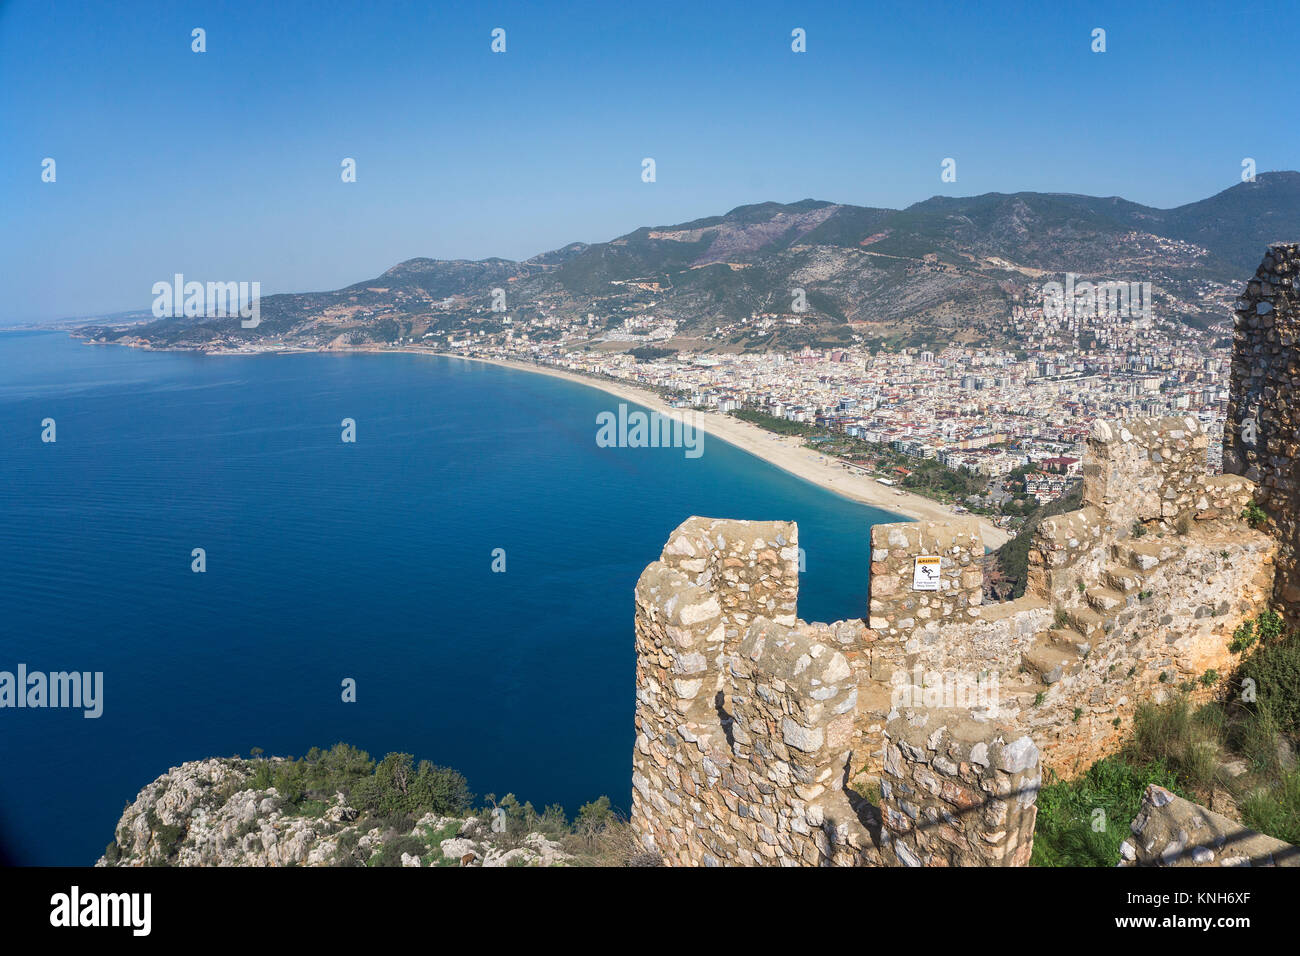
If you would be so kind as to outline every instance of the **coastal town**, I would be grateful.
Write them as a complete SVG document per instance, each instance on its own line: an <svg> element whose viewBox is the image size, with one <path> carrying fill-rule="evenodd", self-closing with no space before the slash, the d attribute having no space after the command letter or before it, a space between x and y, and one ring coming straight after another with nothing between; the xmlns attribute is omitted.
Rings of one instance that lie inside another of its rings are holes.
<svg viewBox="0 0 1300 956"><path fill-rule="evenodd" d="M787 335L826 327L816 310L753 313L744 320L684 323L663 313L659 283L620 281L594 301L600 313L576 309L574 299L558 291L527 298L497 287L488 295L453 295L439 299L381 288L388 305L369 309L350 299L327 305L290 335L269 332L251 339L232 329L201 346L206 351L233 354L270 351L360 350L429 353L505 363L577 378L610 390L624 386L628 398L701 414L724 439L844 494L918 517L970 513L981 517L990 541L1004 540L1041 507L1067 502L1080 485L1084 443L1094 420L1173 415L1195 418L1211 437L1205 468L1217 473L1230 377L1232 289L1206 279L1184 300L1149 282L1089 282L1067 273L1063 281L1024 285L1009 304L1002 341L965 340L960 328L883 344L867 322L849 323L844 345L817 334L793 348Z"/></svg>
<svg viewBox="0 0 1300 956"><path fill-rule="evenodd" d="M977 514L990 544L1005 540L1045 507L1068 505L1080 485L1085 440L1095 420L1173 415L1195 418L1211 438L1204 467L1217 473L1230 377L1233 286L1207 276L1175 283L1154 269L1152 280L1042 272L1006 287L997 334L975 330L977 317L957 314L942 326L896 326L873 319L840 321L799 294L769 296L769 309L744 316L684 314L660 276L606 280L600 290L577 297L561 283L528 284L526 279L439 297L424 288L426 270L440 266L416 259L370 283L322 296L275 296L257 333L229 324L156 323L146 327L85 330L89 340L230 354L283 351L372 351L428 353L508 364L569 376L627 398L701 416L706 430L792 472L859 500L918 518ZM1173 262L1198 258L1195 246L1167 242L1158 250Z"/></svg>
<svg viewBox="0 0 1300 956"><path fill-rule="evenodd" d="M601 332L597 322L569 322L544 316L514 324L507 317L500 335L467 328L447 334L443 352L484 359L528 363L650 390L675 406L737 415L786 435L802 435L813 445L843 435L863 454L839 456L885 484L906 484L918 465L929 462L976 479L962 495L943 488L929 496L990 516L1002 527L1016 524L1027 499L1043 504L1062 497L1079 483L1084 440L1094 419L1177 414L1196 418L1212 436L1206 467L1217 472L1230 372L1231 316L1202 330L1152 314L1140 320L1053 319L1039 307L1018 308L1013 318L1023 331L1023 348L950 346L877 351L863 346L756 352L730 351L713 343L683 342L673 324L638 315ZM756 324L780 318L754 316Z"/></svg>
<svg viewBox="0 0 1300 956"><path fill-rule="evenodd" d="M1300 173L1272 173L1173 212L1126 206L1119 216L1111 200L1060 194L988 194L946 204L918 203L905 214L813 200L749 205L673 227L644 227L600 244L573 243L522 261L406 259L371 279L328 292L268 294L251 320L212 310L199 281L185 284L185 313L81 328L86 341L237 355L273 351L407 352L495 362L566 376L638 403L698 415L705 430L786 470L860 501L918 519L976 514L989 541L1005 540L1051 509L1072 505L1082 481L1083 443L1095 421L1174 415L1195 420L1210 438L1204 467L1219 471L1240 273L1240 244L1222 237L1222 208L1235 208L1255 228L1257 187L1300 194ZM1080 216L1089 229L1059 231ZM988 227L970 231L972 216Z"/></svg>

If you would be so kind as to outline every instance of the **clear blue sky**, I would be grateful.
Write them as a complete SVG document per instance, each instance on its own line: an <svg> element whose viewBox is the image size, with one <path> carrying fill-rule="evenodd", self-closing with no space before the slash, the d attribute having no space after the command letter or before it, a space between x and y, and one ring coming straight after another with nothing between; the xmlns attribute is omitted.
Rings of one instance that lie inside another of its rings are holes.
<svg viewBox="0 0 1300 956"><path fill-rule="evenodd" d="M1032 190L1116 195L1163 208L1206 197L1239 182L1242 157L1253 156L1260 171L1300 167L1300 128L1285 90L1286 19L1272 32L1237 4L861 3L689 2L523 3L47 2L0 0L0 255L6 280L0 323L149 308L152 284L179 271L196 280L261 280L263 293L337 288L373 276L406 257L523 258L576 240L601 241L636 228L721 213L743 203L807 198L898 208L933 195ZM340 182L342 158L357 159L358 183ZM507 29L507 53L489 51L492 28ZM1107 29L1107 53L1090 52L1092 28ZM207 29L207 53L189 50L194 26ZM792 54L790 32L806 29L808 53ZM957 159L957 182L939 181L944 157ZM57 183L40 182L43 158L57 160ZM641 159L657 161L657 183L641 182Z"/></svg>

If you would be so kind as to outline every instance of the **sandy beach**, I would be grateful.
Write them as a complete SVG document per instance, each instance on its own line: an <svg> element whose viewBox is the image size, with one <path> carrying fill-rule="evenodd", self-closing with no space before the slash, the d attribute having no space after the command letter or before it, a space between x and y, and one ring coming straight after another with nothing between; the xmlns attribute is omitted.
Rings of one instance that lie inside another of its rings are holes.
<svg viewBox="0 0 1300 956"><path fill-rule="evenodd" d="M759 427L719 412L685 412L671 407L652 391L621 383L596 379L547 366L506 360L448 355L444 353L425 353L480 362L560 378L601 391L671 417L688 421L705 433L737 447L787 472L847 498L917 520L949 520L957 516L950 508L932 499L881 484L873 478L851 472L838 460L803 446L801 439L776 435ZM994 549L1009 539L1009 534L986 519L977 517L984 545Z"/></svg>
<svg viewBox="0 0 1300 956"><path fill-rule="evenodd" d="M593 378L550 366L502 359L462 356L417 347L413 348L361 348L348 350L374 353L423 354L470 362L478 362L559 378L600 391L670 417L688 422L706 434L739 448L787 472L847 498L915 520L949 520L958 516L951 508L932 499L894 487L883 485L873 478L851 471L836 459L805 447L800 438L781 436L723 413L688 411L671 407L652 391L625 383ZM978 522L984 546L995 549L1007 541L1011 535L985 518L973 515ZM330 351L320 349L286 347L257 351L266 354ZM209 355L242 355L257 354L242 350L208 350Z"/></svg>

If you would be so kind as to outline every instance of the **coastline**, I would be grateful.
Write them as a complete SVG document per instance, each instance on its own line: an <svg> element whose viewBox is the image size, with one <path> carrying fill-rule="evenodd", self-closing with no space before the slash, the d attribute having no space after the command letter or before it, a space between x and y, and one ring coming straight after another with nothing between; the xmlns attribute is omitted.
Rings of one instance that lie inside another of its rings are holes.
<svg viewBox="0 0 1300 956"><path fill-rule="evenodd" d="M848 499L916 520L946 521L959 516L944 505L929 498L896 488L882 485L874 479L849 472L836 459L803 446L800 439L776 435L757 426L718 412L692 412L692 423L708 435L732 445L788 473ZM488 364L555 377L590 387L673 418L683 419L682 410L671 407L652 391L621 383L600 380L544 365L420 350L402 350ZM978 521L984 546L994 549L1010 539L1010 535L981 516L972 516Z"/></svg>
<svg viewBox="0 0 1300 956"><path fill-rule="evenodd" d="M872 478L850 472L836 459L803 446L799 438L781 436L717 411L692 411L691 423L706 433L792 475L845 498L914 520L946 521L960 516L938 501L892 486L884 486ZM629 384L598 379L546 365L502 359L460 355L423 348L354 348L343 350L285 346L251 352L242 350L202 350L205 355L293 354L342 351L375 354L418 354L485 364L554 377L592 388L678 420L684 420L683 410L671 407L652 391ZM971 515L978 523L983 545L993 551L1012 536L982 516Z"/></svg>

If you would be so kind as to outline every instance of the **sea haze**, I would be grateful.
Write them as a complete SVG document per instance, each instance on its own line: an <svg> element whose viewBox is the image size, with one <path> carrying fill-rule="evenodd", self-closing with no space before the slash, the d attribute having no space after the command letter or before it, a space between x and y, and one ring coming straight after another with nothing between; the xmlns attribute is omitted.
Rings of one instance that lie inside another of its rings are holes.
<svg viewBox="0 0 1300 956"><path fill-rule="evenodd" d="M103 852L123 807L140 788L182 761L264 751L295 756L343 740L379 756L397 750L461 770L474 791L575 808L602 794L628 807L633 729L633 588L674 527L690 515L797 520L808 566L801 580L800 617L827 621L862 616L866 597L870 524L894 517L835 496L707 435L698 460L677 449L597 448L596 416L619 402L599 391L547 376L435 356L339 354L227 357L86 346L60 333L0 333L0 670L104 672L103 716L87 720L76 710L0 710L0 846L10 862L88 865ZM358 702L341 702L340 682L356 679ZM356 419L357 443L340 441L343 418ZM206 549L207 573L191 572L193 548ZM44 418L57 422L57 443L41 443ZM506 573L490 570L496 547L506 550Z"/></svg>

